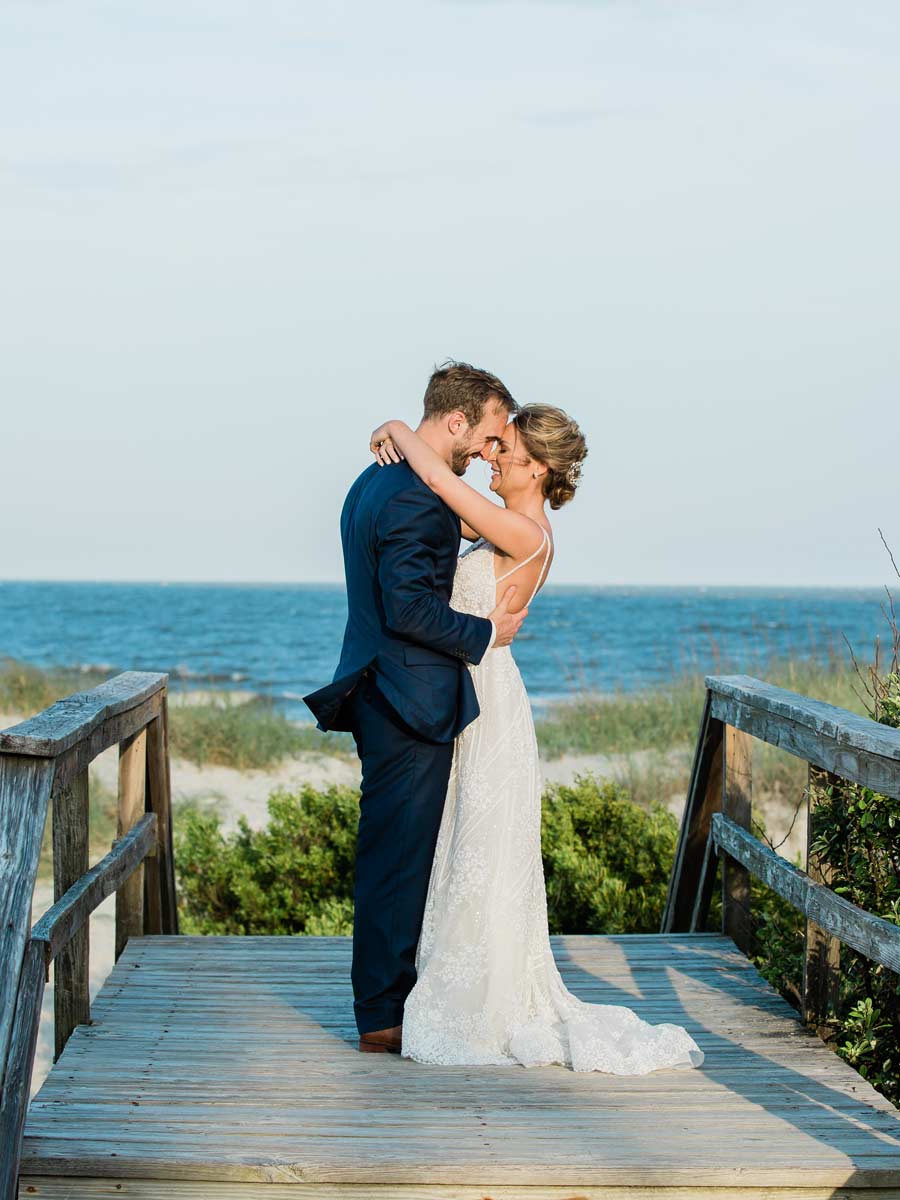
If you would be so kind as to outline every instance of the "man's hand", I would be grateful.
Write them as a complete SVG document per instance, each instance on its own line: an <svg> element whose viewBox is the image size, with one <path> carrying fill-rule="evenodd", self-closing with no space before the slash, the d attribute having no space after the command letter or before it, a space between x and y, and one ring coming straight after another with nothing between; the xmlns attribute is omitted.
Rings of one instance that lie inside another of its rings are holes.
<svg viewBox="0 0 900 1200"><path fill-rule="evenodd" d="M511 585L506 591L501 601L489 616L497 628L497 635L493 647L497 647L509 645L517 635L528 613L527 607L514 614L509 613L509 607L517 590L516 585Z"/></svg>

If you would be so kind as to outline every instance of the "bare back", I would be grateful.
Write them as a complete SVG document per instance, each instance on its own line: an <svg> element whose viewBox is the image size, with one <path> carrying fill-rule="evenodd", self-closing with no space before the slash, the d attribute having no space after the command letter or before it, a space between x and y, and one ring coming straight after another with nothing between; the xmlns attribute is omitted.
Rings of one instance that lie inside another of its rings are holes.
<svg viewBox="0 0 900 1200"><path fill-rule="evenodd" d="M554 549L552 539L546 529L541 525L543 538L541 546L529 556L511 567L505 566L510 560L505 556L498 556L496 549L493 554L493 566L496 584L496 598L498 605L511 584L515 584L518 590L514 599L509 608L510 613L515 613L530 605L546 580ZM502 570L498 576L498 566Z"/></svg>

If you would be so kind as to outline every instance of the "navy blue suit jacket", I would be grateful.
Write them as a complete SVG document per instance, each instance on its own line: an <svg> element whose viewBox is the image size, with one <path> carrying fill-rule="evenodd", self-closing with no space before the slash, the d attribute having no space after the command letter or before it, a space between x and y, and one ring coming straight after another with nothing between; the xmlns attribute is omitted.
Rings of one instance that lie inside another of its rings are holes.
<svg viewBox="0 0 900 1200"><path fill-rule="evenodd" d="M341 528L348 602L348 617L341 656L331 684L303 698L323 730L347 730L351 727L345 701L367 668L372 668L375 686L406 724L430 742L450 742L480 711L466 662L479 663L490 641L493 629L488 619L460 613L449 607L460 539L460 520L404 462L383 467L373 463L353 484L342 507Z"/></svg>

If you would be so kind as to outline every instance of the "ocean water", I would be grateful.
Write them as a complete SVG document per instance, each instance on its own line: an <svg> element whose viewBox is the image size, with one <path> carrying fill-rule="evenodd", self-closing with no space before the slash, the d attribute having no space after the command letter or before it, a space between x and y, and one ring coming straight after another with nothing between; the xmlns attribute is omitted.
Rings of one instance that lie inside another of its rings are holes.
<svg viewBox="0 0 900 1200"><path fill-rule="evenodd" d="M248 689L270 697L294 719L311 716L300 697L329 681L336 665L347 609L341 585L255 585L8 582L0 582L0 655L42 666L167 671L176 685ZM869 658L876 635L888 632L880 606L885 593L866 589L805 589L570 587L548 585L537 598L513 651L535 707L585 691L607 692L645 688L686 670L707 673L725 669L761 674L772 657L790 653L800 657L836 655L848 663L845 635L860 658Z"/></svg>

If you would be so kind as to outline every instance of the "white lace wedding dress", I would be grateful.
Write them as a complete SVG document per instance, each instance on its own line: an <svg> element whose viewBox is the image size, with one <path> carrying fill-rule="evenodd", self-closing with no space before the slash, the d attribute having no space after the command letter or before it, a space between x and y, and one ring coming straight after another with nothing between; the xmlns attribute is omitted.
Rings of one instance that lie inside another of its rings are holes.
<svg viewBox="0 0 900 1200"><path fill-rule="evenodd" d="M632 1076L663 1068L700 1066L705 1056L685 1029L673 1024L650 1025L625 1006L584 1003L565 988L554 960L549 939L540 836L542 780L532 715L526 691L509 646L488 650L480 664L471 668L482 715L463 730L456 741L449 785L432 869L417 957L417 981L404 1006L402 1055L422 1062L450 1065L565 1063L578 1071L596 1070ZM484 616L495 608L494 546L480 539L460 557L451 601L456 610ZM545 533L544 570L551 545Z"/></svg>

